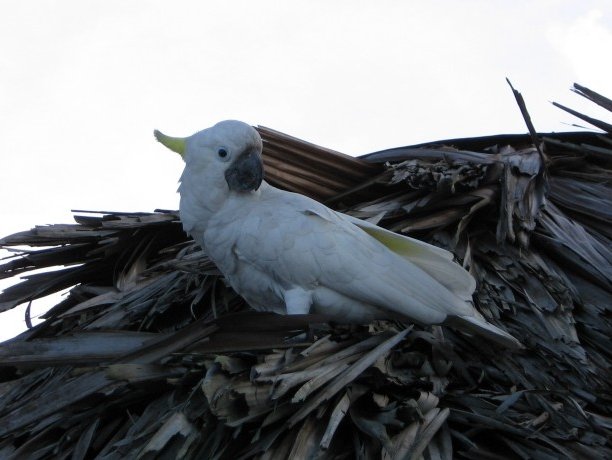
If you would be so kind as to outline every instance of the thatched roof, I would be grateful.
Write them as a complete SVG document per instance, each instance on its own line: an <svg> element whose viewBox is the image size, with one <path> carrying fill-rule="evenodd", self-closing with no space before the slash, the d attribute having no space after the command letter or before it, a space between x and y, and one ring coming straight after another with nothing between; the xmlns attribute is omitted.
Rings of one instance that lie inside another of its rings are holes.
<svg viewBox="0 0 612 460"><path fill-rule="evenodd" d="M452 250L479 281L474 304L487 319L520 339L527 349L513 353L443 326L424 328L385 320L362 326L330 324L313 315L287 317L254 312L225 284L206 255L183 232L176 212L134 213L75 213L76 224L39 227L0 239L2 248L30 246L0 266L0 277L24 276L24 280L0 294L0 312L71 286L69 294L43 316L46 320L0 346L0 458L194 458L452 458L611 458L612 401L610 368L612 324L612 126L576 114L606 132L512 135L449 140L373 153L357 160L262 127L267 178L271 183L315 197L337 209ZM612 102L578 85L575 90L612 111ZM30 270L59 266L60 270L27 275Z"/></svg>

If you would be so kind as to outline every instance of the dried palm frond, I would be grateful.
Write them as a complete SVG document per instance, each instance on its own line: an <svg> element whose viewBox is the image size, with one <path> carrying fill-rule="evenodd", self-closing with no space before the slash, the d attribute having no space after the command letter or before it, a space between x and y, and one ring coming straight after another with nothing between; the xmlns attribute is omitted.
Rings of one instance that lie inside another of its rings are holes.
<svg viewBox="0 0 612 460"><path fill-rule="evenodd" d="M611 458L612 402L610 363L612 326L612 231L611 220L612 134L607 123L580 116L606 133L568 133L495 136L444 141L377 152L357 160L261 127L268 181L326 202L335 208L452 250L477 279L476 306L489 321L509 331L527 347L515 353L494 347L485 340L438 326L426 328L382 320L363 326L332 324L317 315L285 316L253 312L225 283L205 253L184 235L176 212L134 213L93 213L77 211L76 224L39 227L0 239L1 248L26 247L0 265L0 278L23 276L23 280L0 294L0 312L70 287L67 297L44 314L45 321L0 346L0 458L196 458L469 458ZM609 100L576 84L576 91L610 110ZM33 270L60 266L59 270L30 274Z"/></svg>

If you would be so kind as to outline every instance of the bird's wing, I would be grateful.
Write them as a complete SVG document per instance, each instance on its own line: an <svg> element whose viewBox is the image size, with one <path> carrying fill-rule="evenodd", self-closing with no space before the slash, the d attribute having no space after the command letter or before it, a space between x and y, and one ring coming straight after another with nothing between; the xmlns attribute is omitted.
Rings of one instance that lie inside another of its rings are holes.
<svg viewBox="0 0 612 460"><path fill-rule="evenodd" d="M475 279L462 267L453 261L454 255L450 252L419 240L395 233L363 220L345 214L341 215L382 243L392 251L416 265L429 274L456 295L465 300L471 300L476 286Z"/></svg>
<svg viewBox="0 0 612 460"><path fill-rule="evenodd" d="M250 209L249 216L244 219L234 250L239 258L267 273L286 287L297 286L305 288L323 286L365 303L395 312L421 323L432 324L444 322L447 315L472 315L474 308L445 286L455 286L456 282L439 282L426 270L404 256L398 255L369 233L353 223L343 215L335 212L315 201L301 195L278 191L273 193L270 199L263 200ZM424 268L426 253L423 245L414 244L415 253L422 253L418 258ZM452 264L446 255L437 250L431 250L439 265L442 260ZM449 270L429 270L433 273L453 276L456 272ZM402 250L407 251L405 241Z"/></svg>

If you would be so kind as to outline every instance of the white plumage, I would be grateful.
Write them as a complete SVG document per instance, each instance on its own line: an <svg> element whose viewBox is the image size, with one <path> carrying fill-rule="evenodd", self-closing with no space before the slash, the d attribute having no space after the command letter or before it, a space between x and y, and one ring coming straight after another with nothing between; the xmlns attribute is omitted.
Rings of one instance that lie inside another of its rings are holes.
<svg viewBox="0 0 612 460"><path fill-rule="evenodd" d="M186 164L179 189L181 196L180 213L184 228L205 250L232 286L253 308L291 314L315 312L331 316L339 321L360 322L387 318L406 319L423 324L450 323L460 328L484 335L506 346L517 347L521 345L512 336L487 322L475 309L471 302L476 283L470 274L453 261L449 252L414 239L393 233L369 223L332 210L308 197L278 189L263 181L262 142L256 130L247 124L236 121L225 121L184 139L171 138L156 131L157 140L183 156Z"/></svg>

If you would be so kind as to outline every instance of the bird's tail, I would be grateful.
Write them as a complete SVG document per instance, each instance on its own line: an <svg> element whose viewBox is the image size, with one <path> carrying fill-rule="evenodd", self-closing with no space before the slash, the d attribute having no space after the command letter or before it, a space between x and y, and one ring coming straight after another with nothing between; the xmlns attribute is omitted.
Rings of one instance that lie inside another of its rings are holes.
<svg viewBox="0 0 612 460"><path fill-rule="evenodd" d="M490 323L488 323L485 319L474 316L466 316L448 316L444 324L451 326L464 331L473 333L486 338L504 347L512 349L522 349L524 347L515 337Z"/></svg>

